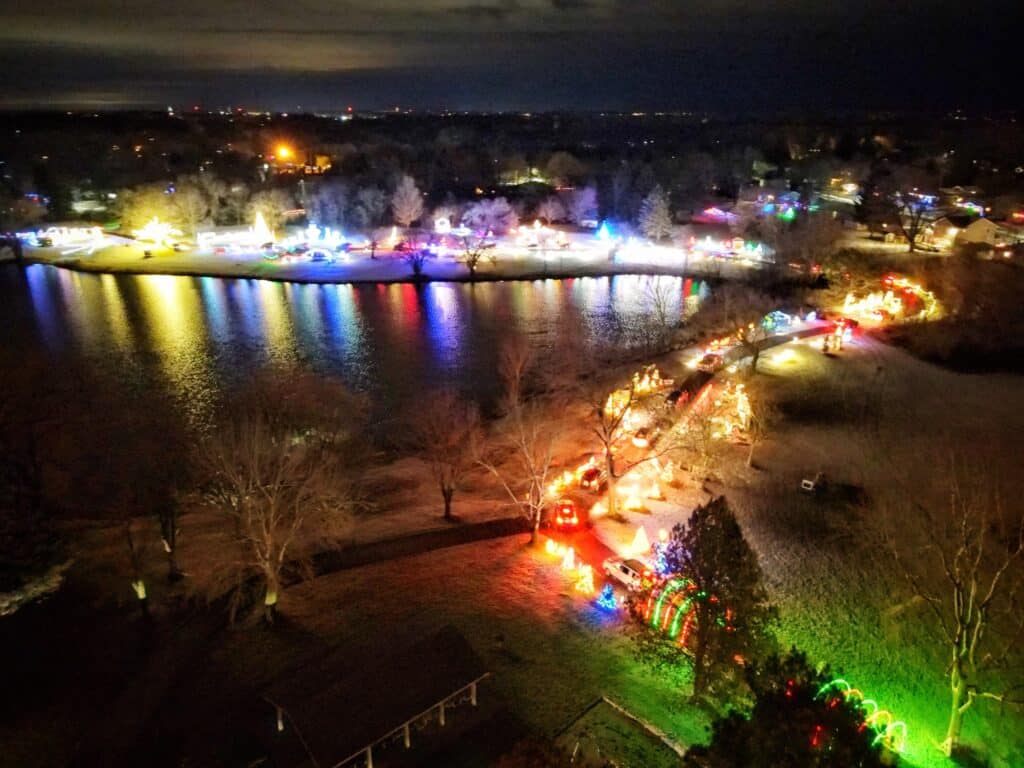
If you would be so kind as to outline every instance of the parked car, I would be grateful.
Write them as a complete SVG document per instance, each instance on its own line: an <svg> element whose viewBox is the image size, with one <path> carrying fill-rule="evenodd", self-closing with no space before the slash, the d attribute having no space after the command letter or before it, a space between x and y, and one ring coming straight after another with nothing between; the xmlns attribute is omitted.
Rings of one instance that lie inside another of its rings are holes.
<svg viewBox="0 0 1024 768"><path fill-rule="evenodd" d="M606 478L604 469L600 467L592 467L584 472L580 477L579 483L582 488L596 492L600 492L605 484Z"/></svg>
<svg viewBox="0 0 1024 768"><path fill-rule="evenodd" d="M610 557L605 560L602 567L604 572L609 578L623 584L629 591L635 591L649 586L653 583L654 575L650 568L641 561L636 559L625 559L617 557Z"/></svg>
<svg viewBox="0 0 1024 768"><path fill-rule="evenodd" d="M698 370L708 373L713 373L718 371L724 367L724 360L722 356L714 353L708 353L701 358L697 366Z"/></svg>
<svg viewBox="0 0 1024 768"><path fill-rule="evenodd" d="M554 512L553 521L556 528L567 530L579 528L580 520L575 504L571 499L561 499L557 504Z"/></svg>

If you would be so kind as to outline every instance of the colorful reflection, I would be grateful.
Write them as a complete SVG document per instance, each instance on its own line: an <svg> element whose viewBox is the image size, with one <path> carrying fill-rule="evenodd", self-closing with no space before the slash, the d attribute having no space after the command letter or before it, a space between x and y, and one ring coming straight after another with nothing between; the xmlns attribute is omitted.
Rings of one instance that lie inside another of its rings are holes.
<svg viewBox="0 0 1024 768"><path fill-rule="evenodd" d="M657 309L676 317L707 291L701 282L681 278L632 276L476 284L434 283L423 285L301 285L252 280L158 276L117 276L74 273L43 265L0 272L0 317L13 330L54 350L87 356L116 376L130 370L148 384L163 386L192 406L199 419L263 367L306 368L339 378L353 388L369 393L383 417L436 386L449 385L476 396L485 408L498 396L497 362L502 343L513 329L522 332L542 358L564 335L571 335L581 355L608 343L643 344L645 326Z"/></svg>

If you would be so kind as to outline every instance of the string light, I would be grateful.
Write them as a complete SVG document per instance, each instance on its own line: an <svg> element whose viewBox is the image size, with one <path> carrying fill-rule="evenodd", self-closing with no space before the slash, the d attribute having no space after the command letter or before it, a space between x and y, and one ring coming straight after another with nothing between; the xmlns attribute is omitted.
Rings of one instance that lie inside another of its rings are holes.
<svg viewBox="0 0 1024 768"><path fill-rule="evenodd" d="M593 569L590 565L584 564L579 567L577 580L575 584L575 590L588 595L593 594L595 590L593 578Z"/></svg>
<svg viewBox="0 0 1024 768"><path fill-rule="evenodd" d="M617 611L619 606L615 596L613 588L611 584L607 584L603 587L599 596L596 601L597 605L604 610L609 611Z"/></svg>
<svg viewBox="0 0 1024 768"><path fill-rule="evenodd" d="M880 745L890 752L899 753L904 750L908 731L906 723L895 719L894 715L887 710L879 709L876 701L865 697L859 689L853 687L844 678L835 678L819 688L815 698L821 699L837 693L844 699L852 702L863 715L865 726L872 729L876 734L872 743L876 746Z"/></svg>
<svg viewBox="0 0 1024 768"><path fill-rule="evenodd" d="M154 217L142 227L133 231L134 236L140 241L145 242L149 242L159 246L166 246L170 244L174 238L182 235L182 232L168 223L159 221L158 217Z"/></svg>

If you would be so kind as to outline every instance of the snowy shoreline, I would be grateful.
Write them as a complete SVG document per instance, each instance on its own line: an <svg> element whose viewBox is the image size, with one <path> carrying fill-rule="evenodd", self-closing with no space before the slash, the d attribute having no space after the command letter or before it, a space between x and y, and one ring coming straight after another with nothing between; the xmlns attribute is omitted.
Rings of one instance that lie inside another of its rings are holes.
<svg viewBox="0 0 1024 768"><path fill-rule="evenodd" d="M550 279L596 278L620 275L643 275L679 277L741 279L752 274L751 266L717 260L690 260L688 264L677 266L635 263L594 262L568 258L509 257L500 259L496 265L481 264L473 277L462 263L449 259L433 259L424 264L423 275L415 276L410 266L402 259L388 255L372 259L365 257L340 263L306 262L283 263L264 259L188 253L171 253L142 258L134 248L115 247L87 256L64 256L52 248L26 248L24 263L49 265L74 271L101 274L154 275L262 280L306 284L410 284L434 282L459 282L536 281Z"/></svg>

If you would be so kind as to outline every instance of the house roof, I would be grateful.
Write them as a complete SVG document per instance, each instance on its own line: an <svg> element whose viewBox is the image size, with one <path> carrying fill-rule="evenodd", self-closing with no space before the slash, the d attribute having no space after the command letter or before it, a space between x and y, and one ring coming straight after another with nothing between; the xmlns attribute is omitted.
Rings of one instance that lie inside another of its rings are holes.
<svg viewBox="0 0 1024 768"><path fill-rule="evenodd" d="M971 222L964 227L964 229L976 228L980 229L985 228L994 228L998 229L999 225L991 220L983 217L980 217Z"/></svg>
<svg viewBox="0 0 1024 768"><path fill-rule="evenodd" d="M976 217L966 214L957 214L947 213L930 222L933 226L937 226L945 222L962 230L974 221Z"/></svg>
<svg viewBox="0 0 1024 768"><path fill-rule="evenodd" d="M285 735L275 745L275 764L332 766L373 744L411 719L429 710L451 695L487 674L485 665L461 633L449 624L434 634L396 651L382 652L369 663L360 663L345 646L336 649L319 661L281 678L265 691L263 698L286 712Z"/></svg>

